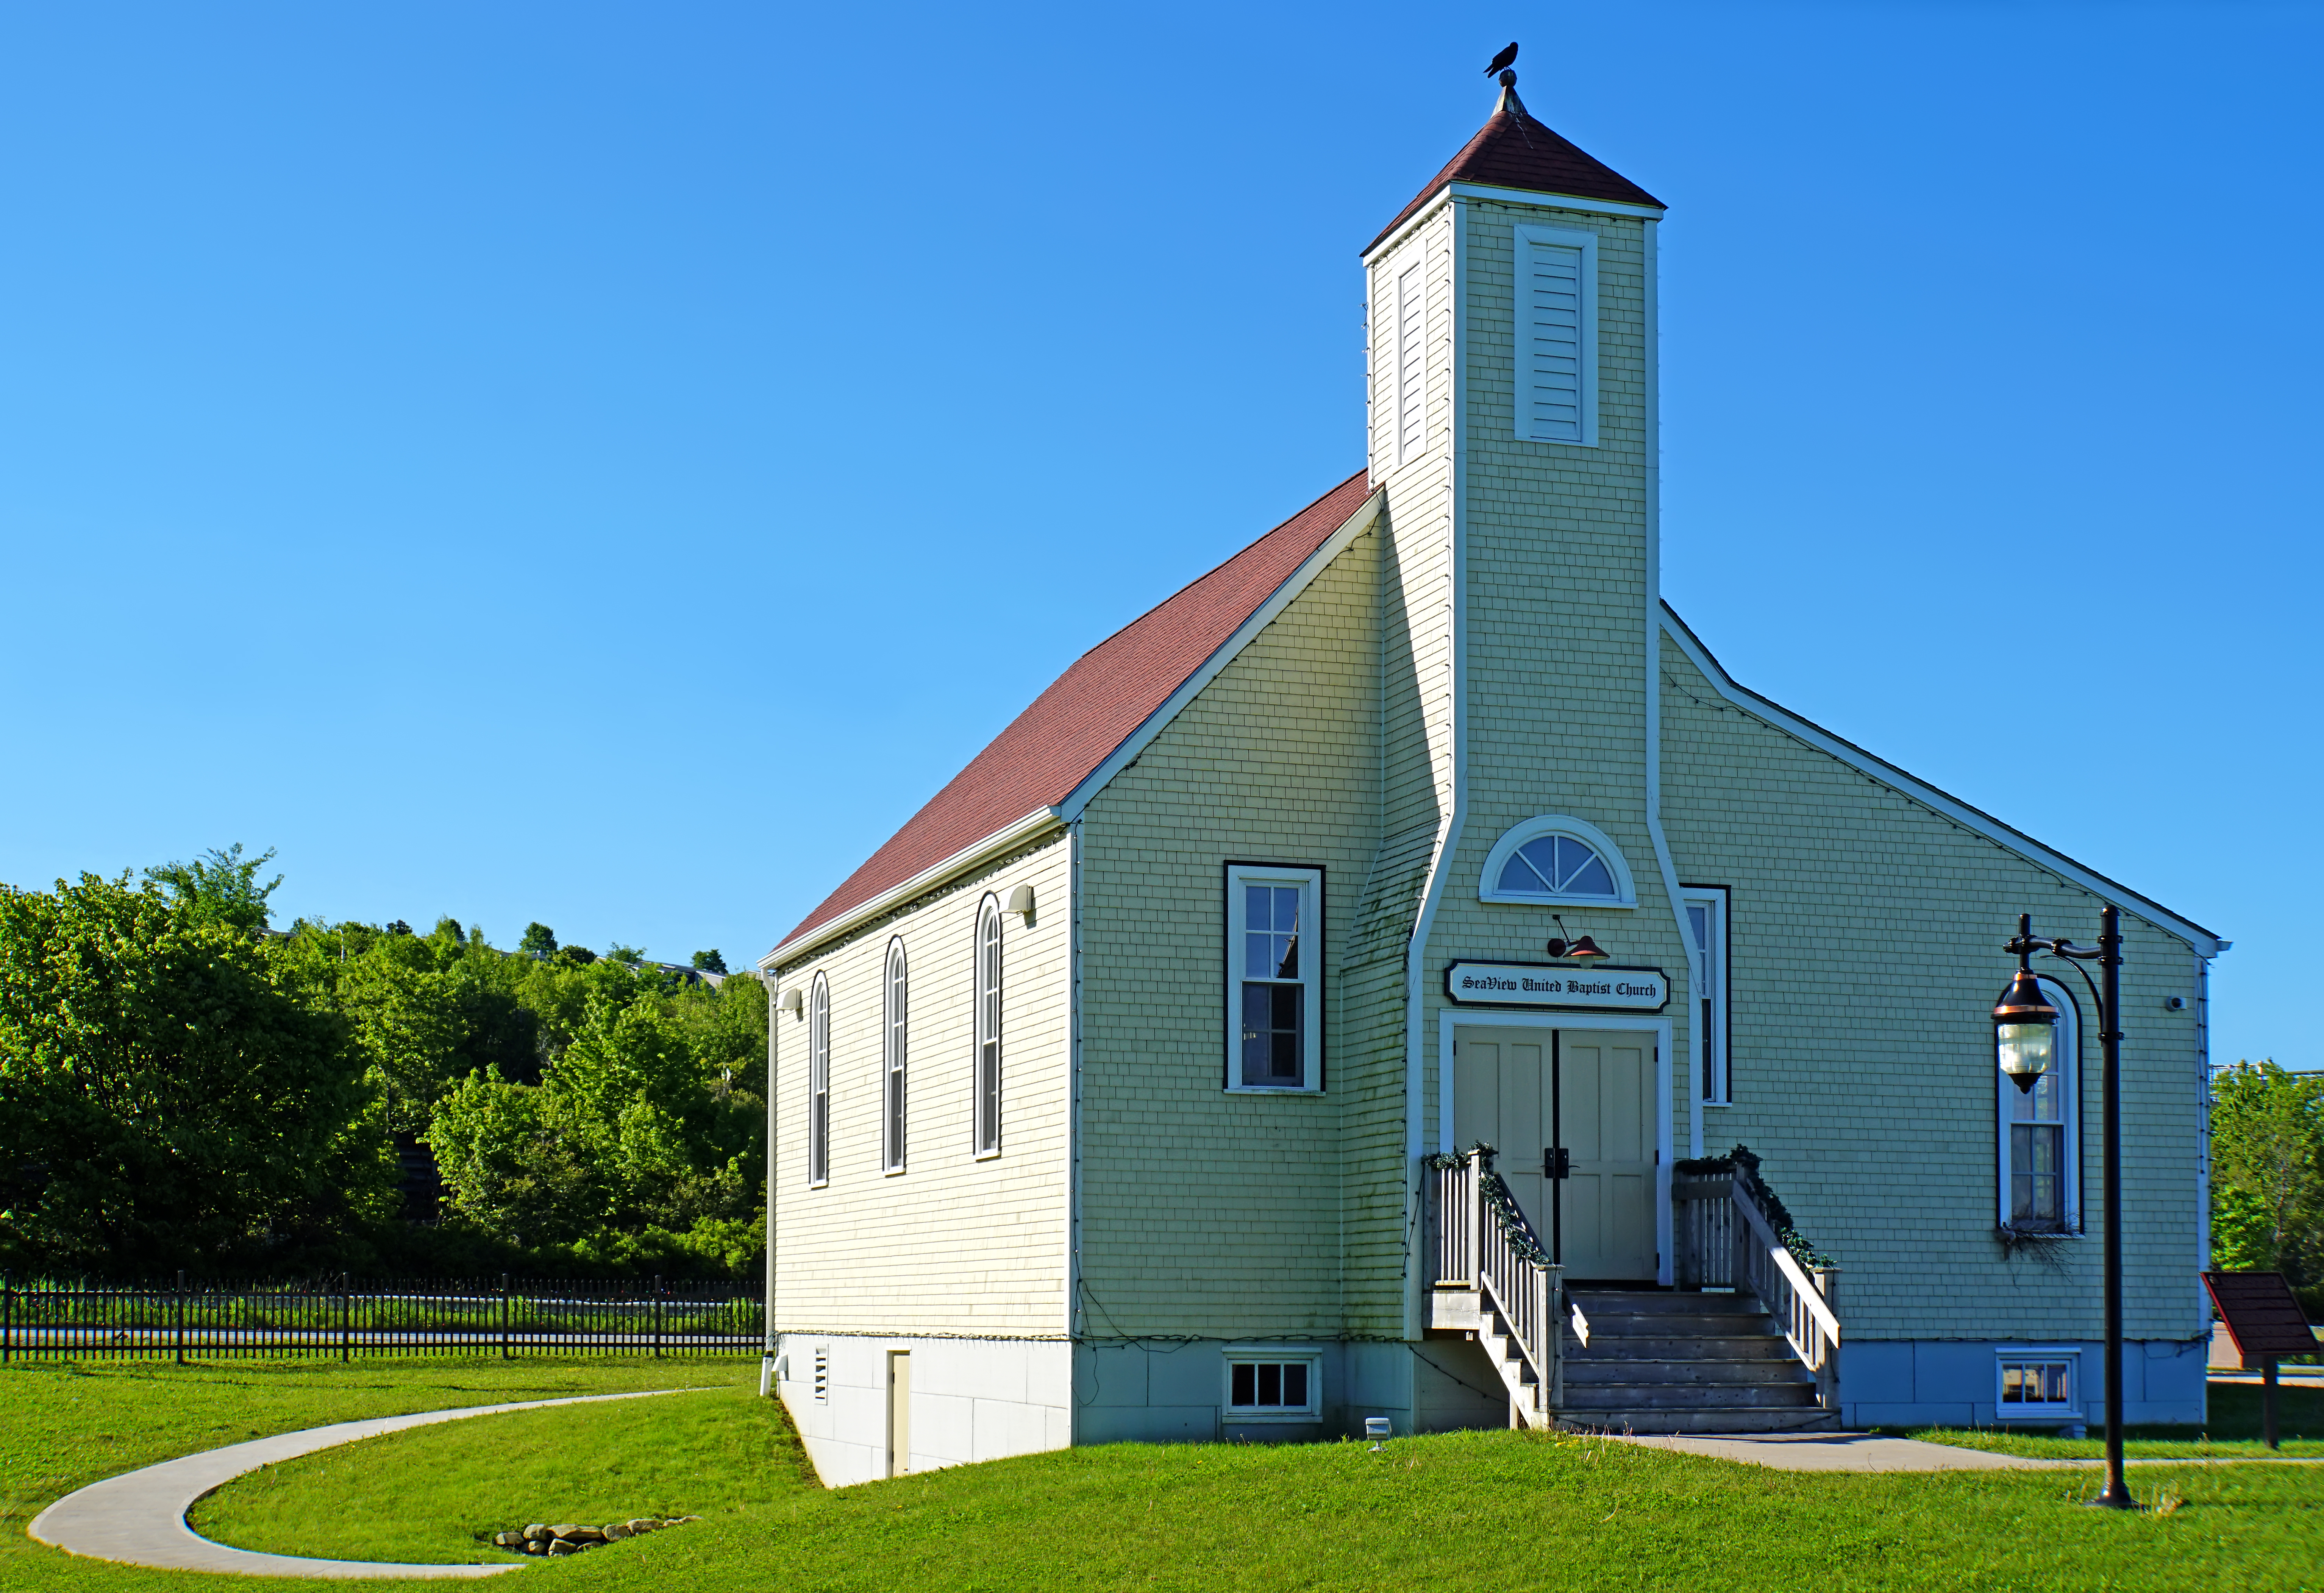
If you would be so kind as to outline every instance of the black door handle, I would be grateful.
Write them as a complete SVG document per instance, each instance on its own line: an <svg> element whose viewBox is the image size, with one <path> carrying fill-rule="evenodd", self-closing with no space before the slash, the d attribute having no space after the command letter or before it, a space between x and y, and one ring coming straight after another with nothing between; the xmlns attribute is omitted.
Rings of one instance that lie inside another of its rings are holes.
<svg viewBox="0 0 2324 1593"><path fill-rule="evenodd" d="M1571 1176L1570 1152L1567 1147L1545 1147L1544 1157L1544 1177L1553 1180L1564 1180Z"/></svg>

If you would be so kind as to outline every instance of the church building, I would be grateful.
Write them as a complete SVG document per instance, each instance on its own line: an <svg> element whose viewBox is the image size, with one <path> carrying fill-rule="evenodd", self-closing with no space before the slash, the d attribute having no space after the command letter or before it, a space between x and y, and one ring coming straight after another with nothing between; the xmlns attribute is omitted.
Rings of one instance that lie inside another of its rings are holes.
<svg viewBox="0 0 2324 1593"><path fill-rule="evenodd" d="M2062 962L2034 962L2059 1018L2050 1066L2024 1090L1997 1069L1994 1010L2021 913L2043 935L2094 940L2102 906L2121 911L2127 1420L2199 1422L2206 1386L2206 972L2226 944L2206 929L1738 684L1659 593L1657 199L1530 116L1507 72L1490 120L1363 249L1370 382L1361 469L1083 656L760 962L770 989L768 1373L831 1485L1047 1449L1121 1441L1294 1440L1507 1424L1707 1432L2014 1421L2068 1430L2101 1417L2100 1027L2089 992Z"/></svg>

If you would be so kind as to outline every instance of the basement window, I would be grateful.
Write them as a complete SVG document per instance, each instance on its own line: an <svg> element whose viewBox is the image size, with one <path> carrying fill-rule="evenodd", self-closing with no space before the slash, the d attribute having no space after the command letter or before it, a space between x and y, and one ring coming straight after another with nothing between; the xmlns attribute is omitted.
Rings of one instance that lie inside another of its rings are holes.
<svg viewBox="0 0 2324 1593"><path fill-rule="evenodd" d="M2080 1415L2077 1394L2079 1351L2074 1349L2041 1349L2003 1352L1997 1360L1997 1419L2002 1421Z"/></svg>
<svg viewBox="0 0 2324 1593"><path fill-rule="evenodd" d="M1226 1388L1225 1413L1231 1421L1314 1420L1320 1416L1320 1357L1311 1352L1287 1352L1277 1347L1253 1351L1230 1348L1225 1358Z"/></svg>

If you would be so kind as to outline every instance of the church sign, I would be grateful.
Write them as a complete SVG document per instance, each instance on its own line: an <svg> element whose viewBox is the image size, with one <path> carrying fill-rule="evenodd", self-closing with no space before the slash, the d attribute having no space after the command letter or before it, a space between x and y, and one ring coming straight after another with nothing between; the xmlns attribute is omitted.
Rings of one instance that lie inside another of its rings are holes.
<svg viewBox="0 0 2324 1593"><path fill-rule="evenodd" d="M1669 981L1662 969L1648 967L1574 967L1528 963L1455 962L1445 970L1445 994L1454 1003L1589 1010L1662 1011L1669 1000Z"/></svg>

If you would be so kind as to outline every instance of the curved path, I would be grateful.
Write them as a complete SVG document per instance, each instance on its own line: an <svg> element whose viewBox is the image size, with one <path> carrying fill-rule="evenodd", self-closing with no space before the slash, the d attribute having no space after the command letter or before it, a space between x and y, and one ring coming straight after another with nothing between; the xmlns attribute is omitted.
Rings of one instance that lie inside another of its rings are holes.
<svg viewBox="0 0 2324 1593"><path fill-rule="evenodd" d="M405 1429L481 1415L695 1391L668 1389L447 1409L332 1424L230 1445L143 1468L78 1489L43 1510L27 1528L30 1537L72 1554L152 1568L268 1576L345 1579L483 1577L523 1569L523 1561L470 1564L416 1564L343 1561L264 1553L224 1546L198 1535L186 1522L186 1512L200 1498L244 1473L314 1451Z"/></svg>

